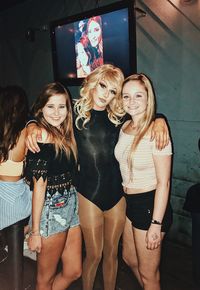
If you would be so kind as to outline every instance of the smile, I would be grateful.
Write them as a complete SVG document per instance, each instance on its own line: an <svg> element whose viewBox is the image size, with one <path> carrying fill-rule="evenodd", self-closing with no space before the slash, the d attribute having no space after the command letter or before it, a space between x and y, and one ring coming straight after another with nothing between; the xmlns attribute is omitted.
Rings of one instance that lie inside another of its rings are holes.
<svg viewBox="0 0 200 290"><path fill-rule="evenodd" d="M102 98L99 98L99 99L101 103L106 103L106 100Z"/></svg>

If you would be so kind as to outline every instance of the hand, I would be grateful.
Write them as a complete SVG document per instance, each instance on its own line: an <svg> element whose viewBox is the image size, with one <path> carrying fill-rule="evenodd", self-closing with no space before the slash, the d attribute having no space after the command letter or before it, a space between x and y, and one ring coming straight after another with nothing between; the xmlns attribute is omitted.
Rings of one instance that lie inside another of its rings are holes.
<svg viewBox="0 0 200 290"><path fill-rule="evenodd" d="M169 132L167 124L164 119L165 118L157 118L153 123L151 133L151 142L155 137L156 143L156 145L157 149L162 150L169 142Z"/></svg>
<svg viewBox="0 0 200 290"><path fill-rule="evenodd" d="M147 249L152 250L156 249L160 246L161 240L161 225L154 224L150 224L152 225L150 226L148 231L147 232L145 242L146 240L146 243Z"/></svg>
<svg viewBox="0 0 200 290"><path fill-rule="evenodd" d="M28 242L28 246L31 251L35 252L40 253L42 248L42 239L40 235L30 235L27 242Z"/></svg>
<svg viewBox="0 0 200 290"><path fill-rule="evenodd" d="M40 149L37 143L38 140L42 140L42 132L40 128L34 123L32 123L27 126L27 132L26 145L29 150L34 153L40 151Z"/></svg>

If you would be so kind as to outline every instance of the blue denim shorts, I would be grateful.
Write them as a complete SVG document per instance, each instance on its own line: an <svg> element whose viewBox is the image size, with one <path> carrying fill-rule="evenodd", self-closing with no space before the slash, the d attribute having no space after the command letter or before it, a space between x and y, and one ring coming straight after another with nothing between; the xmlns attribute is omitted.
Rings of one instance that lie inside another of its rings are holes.
<svg viewBox="0 0 200 290"><path fill-rule="evenodd" d="M68 229L79 225L78 208L78 203L77 192L75 188L71 187L69 191L67 189L62 195L58 192L51 197L47 191L47 196L44 204L41 216L40 225L40 232L41 236L46 237L50 236L57 233L66 231Z"/></svg>

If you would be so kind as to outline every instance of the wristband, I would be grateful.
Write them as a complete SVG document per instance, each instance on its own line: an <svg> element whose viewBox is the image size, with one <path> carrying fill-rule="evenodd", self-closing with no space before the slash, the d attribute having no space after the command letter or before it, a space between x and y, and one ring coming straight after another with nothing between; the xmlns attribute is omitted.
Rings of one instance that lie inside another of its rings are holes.
<svg viewBox="0 0 200 290"><path fill-rule="evenodd" d="M153 224L162 225L162 223L161 222L154 219L152 219L151 222Z"/></svg>

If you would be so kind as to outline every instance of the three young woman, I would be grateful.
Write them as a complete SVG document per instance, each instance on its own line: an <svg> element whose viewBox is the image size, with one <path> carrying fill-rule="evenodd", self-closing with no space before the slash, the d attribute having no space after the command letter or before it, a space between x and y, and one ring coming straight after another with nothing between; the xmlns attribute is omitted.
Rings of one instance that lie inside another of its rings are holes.
<svg viewBox="0 0 200 290"><path fill-rule="evenodd" d="M41 129L42 137L38 144L41 151L35 154L28 150L26 161L26 179L33 191L32 202L31 231L28 243L31 250L37 252L37 279L36 290L63 290L67 288L74 278L69 276L71 272L69 269L71 261L68 256L67 235L69 228L74 228L79 227L77 193L74 186L77 165L77 149L73 131L73 125L70 98L65 88L59 83L51 83L46 86L36 100L33 106L33 114L37 121L38 125ZM78 276L81 274L81 247L77 247L77 251L74 257L80 269ZM61 273L56 274L57 266L61 257L63 267Z"/></svg>
<svg viewBox="0 0 200 290"><path fill-rule="evenodd" d="M121 87L124 80L124 76L120 69L108 64L100 66L96 69L88 76L84 80L80 93L81 97L75 104L75 115L76 119L75 136L77 143L79 159L79 180L77 188L79 193L79 214L81 227L85 243L86 255L83 265L83 290L92 290L98 266L103 255L103 268L104 290L115 290L118 260L117 258L118 252L118 245L120 237L123 231L125 220L125 210L126 206L121 183L122 181L118 164L114 155L114 150L118 137L120 125L120 119L124 114L121 104ZM35 151L40 149L35 143L35 135L39 134L37 129L29 134L27 145ZM75 237L75 233L69 230L68 236ZM76 252L76 247L71 247L71 255ZM159 123L163 121L155 121Z"/></svg>
<svg viewBox="0 0 200 290"><path fill-rule="evenodd" d="M172 212L169 201L170 176L171 172L171 153L172 155L171 141L162 151L156 148L155 140L151 142L151 131L152 123L155 117L155 98L152 86L150 80L143 74L135 74L124 80L122 87L122 102L124 111L130 115L131 119L125 122L121 129L118 142L115 148L115 155L119 163L123 181L122 183L127 205L126 215L132 223L132 228L133 232L126 233L123 241L125 246L128 240L131 251L132 262L135 266L133 270L144 290L160 290L160 282L159 267L161 251L161 246L164 235L168 230L172 222Z"/></svg>

